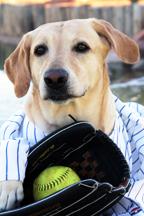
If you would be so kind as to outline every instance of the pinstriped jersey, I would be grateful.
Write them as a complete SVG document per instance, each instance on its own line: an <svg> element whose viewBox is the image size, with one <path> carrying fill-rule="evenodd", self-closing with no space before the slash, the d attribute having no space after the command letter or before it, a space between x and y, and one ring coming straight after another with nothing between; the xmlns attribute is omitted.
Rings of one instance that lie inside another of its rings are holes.
<svg viewBox="0 0 144 216"><path fill-rule="evenodd" d="M144 118L144 107L136 103L125 103L121 102L118 98L114 96L115 103L116 107L116 118L114 126L112 131L109 136L116 144L120 148L126 159L129 165L131 173L131 183L132 185L128 193L116 204L110 209L100 216L144 216ZM34 146L39 141L43 138L49 134L45 133L32 122L28 118L22 110L16 113L0 127L0 133L0 181L9 180L18 180L23 181L25 176L25 172L27 164L27 158L30 148Z"/></svg>

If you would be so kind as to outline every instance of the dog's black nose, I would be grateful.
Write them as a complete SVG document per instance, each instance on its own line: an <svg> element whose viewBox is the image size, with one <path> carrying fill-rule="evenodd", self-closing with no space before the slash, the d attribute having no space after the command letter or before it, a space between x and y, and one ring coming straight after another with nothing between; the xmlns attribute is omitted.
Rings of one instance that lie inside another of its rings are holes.
<svg viewBox="0 0 144 216"><path fill-rule="evenodd" d="M68 72L65 70L60 68L56 69L52 68L54 69L49 69L49 70L45 72L44 76L44 80L47 86L50 88L56 89L65 87L68 79Z"/></svg>

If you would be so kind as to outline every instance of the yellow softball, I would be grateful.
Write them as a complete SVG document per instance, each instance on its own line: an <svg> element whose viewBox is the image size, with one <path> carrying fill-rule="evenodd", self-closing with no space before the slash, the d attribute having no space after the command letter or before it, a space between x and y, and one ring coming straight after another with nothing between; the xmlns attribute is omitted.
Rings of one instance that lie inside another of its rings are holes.
<svg viewBox="0 0 144 216"><path fill-rule="evenodd" d="M35 201L37 201L50 195L64 188L80 181L80 179L78 175L69 167L61 166L54 166L47 168L39 174L39 176L34 180L33 189L33 196Z"/></svg>

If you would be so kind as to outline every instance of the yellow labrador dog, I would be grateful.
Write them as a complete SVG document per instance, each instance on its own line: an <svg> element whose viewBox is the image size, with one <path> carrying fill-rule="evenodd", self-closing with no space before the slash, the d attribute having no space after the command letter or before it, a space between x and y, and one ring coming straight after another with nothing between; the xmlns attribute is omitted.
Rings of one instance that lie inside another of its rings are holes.
<svg viewBox="0 0 144 216"><path fill-rule="evenodd" d="M24 35L18 46L5 62L5 70L9 78L14 83L15 92L17 97L22 97L28 93L28 97L25 110L26 116L36 127L42 130L46 134L71 122L71 119L67 116L70 114L78 120L85 120L90 122L94 125L96 129L100 129L107 134L111 133L114 126L116 115L116 109L113 95L110 89L108 72L107 69L106 58L110 50L113 49L120 59L124 62L131 64L136 63L139 58L139 49L135 42L124 34L117 30L109 23L103 20L99 20L91 18L82 20L80 19L54 23L45 24L30 32ZM17 179L10 178L1 179L0 189L1 193L0 200L0 206L1 210L13 208L15 201L20 201L23 197L22 182L25 177ZM11 197L7 195L12 193ZM13 196L16 192L17 196ZM21 169L25 172L24 168Z"/></svg>
<svg viewBox="0 0 144 216"><path fill-rule="evenodd" d="M21 97L26 94L32 80L32 89L26 109L28 115L31 120L46 131L49 130L49 126L56 128L69 123L68 113L80 120L86 120L92 122L95 127L103 130L104 132L109 133L114 125L115 117L115 106L112 97L109 85L109 79L107 71L107 66L105 60L110 49L113 49L121 60L127 63L136 63L139 58L139 51L136 43L125 35L114 28L108 23L102 20L90 19L84 20L73 20L43 25L33 31L26 34L21 41L16 49L5 62L5 70L9 78L13 83L15 87L15 92L17 97Z"/></svg>

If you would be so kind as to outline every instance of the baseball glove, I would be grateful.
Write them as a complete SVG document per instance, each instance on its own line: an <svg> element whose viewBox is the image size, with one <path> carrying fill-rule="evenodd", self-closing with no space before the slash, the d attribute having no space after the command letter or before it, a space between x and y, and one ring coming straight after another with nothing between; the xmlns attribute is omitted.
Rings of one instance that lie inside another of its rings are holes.
<svg viewBox="0 0 144 216"><path fill-rule="evenodd" d="M21 207L11 211L3 212L2 215L4 216L8 215L13 216L23 215L32 216L82 216L87 215L91 216L98 215L112 206L121 199L128 190L130 186L130 178L129 167L123 155L120 150L106 134L99 130L95 130L92 125L86 122L75 122L51 134L39 142L34 149L31 150L28 159L28 164L24 186L25 198ZM54 165L61 165L71 167L80 177L81 181L63 189L39 201L34 202L32 190L34 180L43 169Z"/></svg>

